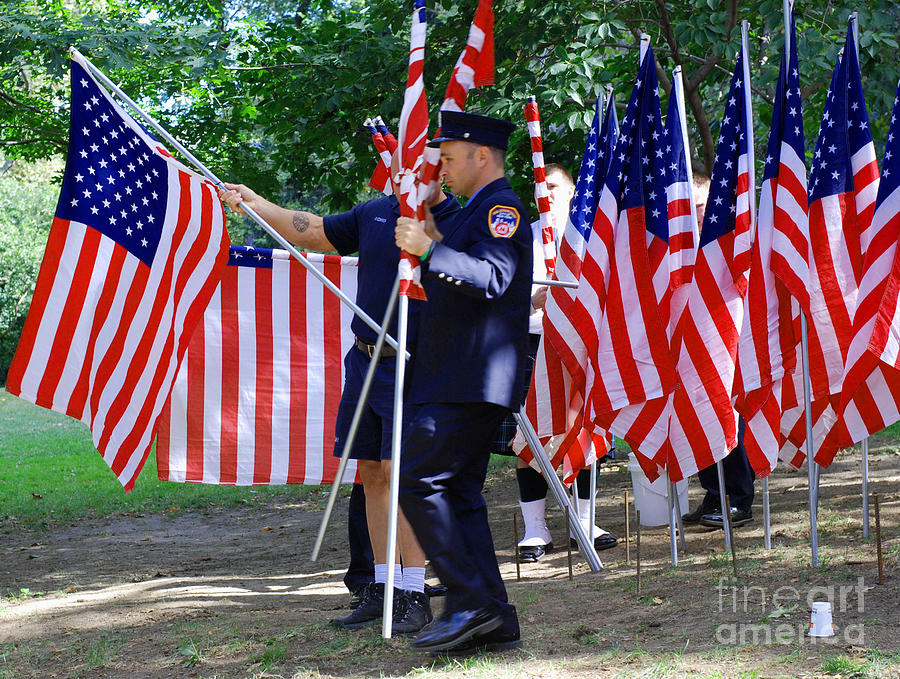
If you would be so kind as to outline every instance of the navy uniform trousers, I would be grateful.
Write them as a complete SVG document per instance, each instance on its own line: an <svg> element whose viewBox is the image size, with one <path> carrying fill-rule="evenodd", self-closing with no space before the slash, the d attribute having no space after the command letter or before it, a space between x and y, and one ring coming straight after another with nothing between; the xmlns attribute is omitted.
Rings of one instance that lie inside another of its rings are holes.
<svg viewBox="0 0 900 679"><path fill-rule="evenodd" d="M731 506L744 511L750 511L754 500L754 482L756 478L748 459L744 446L745 421L742 416L739 420L737 447L730 452L722 461L725 491L729 498ZM717 470L715 465L702 469L697 475L701 485L706 491L704 504L717 508L721 505Z"/></svg>
<svg viewBox="0 0 900 679"><path fill-rule="evenodd" d="M446 610L453 611L487 608L504 616L504 631L518 631L515 610L509 603L499 570L489 525L486 504L482 493L492 441L500 423L509 412L507 408L492 403L436 403L408 406L400 476L400 501L404 512L441 582L448 587Z"/></svg>

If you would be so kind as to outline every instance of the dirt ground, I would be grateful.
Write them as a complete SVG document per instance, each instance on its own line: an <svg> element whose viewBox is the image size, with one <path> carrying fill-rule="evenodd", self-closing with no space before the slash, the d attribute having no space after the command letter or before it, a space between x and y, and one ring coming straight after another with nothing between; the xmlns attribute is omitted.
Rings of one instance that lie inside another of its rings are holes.
<svg viewBox="0 0 900 679"><path fill-rule="evenodd" d="M641 584L638 592L635 558L637 545L633 534L628 564L624 542L600 554L605 570L592 574L575 552L571 581L565 548L516 573L512 518L517 502L513 469L495 471L486 490L498 555L512 602L518 607L523 631L523 648L505 654L464 659L436 658L413 650L406 639L381 640L379 627L353 633L332 631L326 620L346 613L348 598L341 581L346 562L346 504L341 504L318 563L309 561L325 495L300 504L112 517L30 534L0 529L0 624L0 678L99 677L121 679L184 677L535 676L900 677L900 610L897 605L900 504L899 452L891 442L873 442L870 490L879 494L885 583L878 585L874 516L869 539L862 538L859 452L844 453L821 478L819 567L810 566L806 474L779 470L771 477L772 550L763 549L762 484L758 482L753 524L735 531L737 582L720 531L689 529L678 567L672 567L667 528L644 528L641 537ZM624 492L632 489L626 465L605 466L599 481L598 522L621 539L625 534ZM817 640L806 637L811 600L833 601L836 636ZM558 544L566 545L562 514L553 507L548 522ZM691 483L691 505L700 499L699 485Z"/></svg>

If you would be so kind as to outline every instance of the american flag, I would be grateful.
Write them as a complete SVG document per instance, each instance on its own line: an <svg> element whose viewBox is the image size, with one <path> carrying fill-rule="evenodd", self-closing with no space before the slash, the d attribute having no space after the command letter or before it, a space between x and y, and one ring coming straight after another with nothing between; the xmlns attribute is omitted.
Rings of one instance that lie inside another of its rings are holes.
<svg viewBox="0 0 900 679"><path fill-rule="evenodd" d="M470 26L466 44L452 72L440 110L463 111L469 89L476 87L494 85L494 40L493 36L494 18L491 0L479 0L473 20ZM430 196L434 191L440 190L438 177L440 169L440 148L426 147L422 175L422 182L426 196Z"/></svg>
<svg viewBox="0 0 900 679"><path fill-rule="evenodd" d="M853 322L863 268L863 256L873 239L872 221L879 181L878 167L868 122L851 20L843 52L833 73L812 162L809 186L810 290L808 340L812 397L814 452L817 462L827 467L838 449L851 444L859 433L848 431L845 420L837 416L843 382L844 363L853 335ZM805 429L788 421L782 424L793 432L779 455L798 459L806 444ZM789 413L802 422L802 407ZM879 398L871 394L858 394L857 398Z"/></svg>
<svg viewBox="0 0 900 679"><path fill-rule="evenodd" d="M647 403L656 399L663 406L676 384L675 365L669 350L668 310L662 306L669 299L670 273L666 145L653 52L648 44L626 112L596 214L592 237L588 242L578 297L593 323L583 332L589 343L589 364L586 379L587 411L594 424L625 439L636 451L647 434L639 415L646 412Z"/></svg>
<svg viewBox="0 0 900 679"><path fill-rule="evenodd" d="M221 282L194 333L160 422L157 444L158 478L171 481L237 485L332 484L340 460L333 457L335 419L343 382L343 357L354 339L350 327L353 313L285 251L233 246ZM306 259L351 298L356 294L356 258L309 254ZM343 478L349 482L355 478L355 463L351 460Z"/></svg>
<svg viewBox="0 0 900 679"><path fill-rule="evenodd" d="M535 195L538 208L545 265L548 277L552 276L556 263L556 244L554 228L550 221L550 210L549 191L547 185L538 105L535 97L529 95L524 110L531 145L535 184Z"/></svg>
<svg viewBox="0 0 900 679"><path fill-rule="evenodd" d="M364 123L372 136L373 143L379 156L379 159L368 183L368 186L387 195L392 194L392 186L390 180L391 153L388 149L383 135L372 119L367 118Z"/></svg>
<svg viewBox="0 0 900 679"><path fill-rule="evenodd" d="M857 306L853 324L853 335L847 357L841 405L844 418L855 441L863 434L872 434L900 419L900 338L897 333L900 326L900 257L897 246L900 235L900 84L899 82L887 140L871 229L872 234L864 259Z"/></svg>
<svg viewBox="0 0 900 679"><path fill-rule="evenodd" d="M97 84L81 55L72 55L70 140L61 193L28 317L8 378L8 392L83 421L91 428L94 444L126 490L131 490L150 450L158 419L193 330L214 291L227 259L228 242L222 206L213 185L183 167Z"/></svg>
<svg viewBox="0 0 900 679"><path fill-rule="evenodd" d="M400 188L400 209L402 215L424 221L424 197L418 178L428 132L428 112L424 86L423 71L426 31L426 17L425 0L415 0L411 27L408 75L398 133L398 143L401 155L401 169L398 184ZM400 294L423 301L427 297L420 281L421 273L419 258L401 250L400 270Z"/></svg>
<svg viewBox="0 0 900 679"><path fill-rule="evenodd" d="M675 332L687 303L699 238L696 212L685 138L685 128L679 111L684 104L681 91L677 86L681 73L675 72L676 85L670 96L664 134L665 139L663 160L666 166L666 192L669 240L668 247L669 269L669 285L661 305L672 354L677 356L677 347L671 347ZM669 422L673 412L672 394L665 399L652 399L639 412L635 411L631 428L642 431L642 442L636 452L648 478L656 478L659 468L665 467L671 454L668 437Z"/></svg>
<svg viewBox="0 0 900 679"><path fill-rule="evenodd" d="M378 132L384 140L388 151L391 155L395 152L398 146L398 141L389 130L380 115L374 119L374 123Z"/></svg>
<svg viewBox="0 0 900 679"><path fill-rule="evenodd" d="M575 289L551 287L544 310L543 330L525 408L527 416L545 446L553 436L565 436L553 450L552 466L563 465L564 478L568 483L579 470L591 462L591 442L594 451L605 452L609 447L603 436L593 434L592 427L584 428L584 365L587 361L587 351L582 339L573 325L570 313L576 302ZM603 184L618 131L613 97L608 97L605 116L601 116L602 97L598 97L582 160L554 274L554 279L577 282L581 273L581 260L591 231L596 210L598 189ZM514 447L523 459L530 462L534 455L524 443L524 437L518 432ZM573 371L577 371L580 381L573 377Z"/></svg>
<svg viewBox="0 0 900 679"><path fill-rule="evenodd" d="M731 401L738 341L741 330L754 225L752 147L752 116L746 39L742 46L731 81L714 161L710 188L686 310L682 315L672 345L678 348L678 377L682 387L673 393L673 413L669 428L670 453L667 462L669 478L676 482L722 459L737 444L737 417Z"/></svg>
<svg viewBox="0 0 900 679"><path fill-rule="evenodd" d="M756 237L753 246L742 330L738 344L738 358L733 391L736 409L747 421L744 443L748 458L758 477L765 477L775 468L782 440L781 429L783 397L793 393L800 339L798 299L791 294L791 288L807 303L808 248L807 191L802 110L795 31L791 24L790 54L783 52L781 62L760 198Z"/></svg>

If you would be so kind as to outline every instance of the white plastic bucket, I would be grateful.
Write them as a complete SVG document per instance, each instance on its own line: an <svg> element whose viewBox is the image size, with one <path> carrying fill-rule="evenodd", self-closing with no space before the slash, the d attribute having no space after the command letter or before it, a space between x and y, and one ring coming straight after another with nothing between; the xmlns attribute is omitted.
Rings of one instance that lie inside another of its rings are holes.
<svg viewBox="0 0 900 679"><path fill-rule="evenodd" d="M668 476L664 471L653 483L647 478L634 453L629 453L628 469L631 472L635 509L640 511L640 522L642 526L652 526L667 525L669 521L667 495ZM686 479L675 483L680 510L682 514L688 512L688 487Z"/></svg>

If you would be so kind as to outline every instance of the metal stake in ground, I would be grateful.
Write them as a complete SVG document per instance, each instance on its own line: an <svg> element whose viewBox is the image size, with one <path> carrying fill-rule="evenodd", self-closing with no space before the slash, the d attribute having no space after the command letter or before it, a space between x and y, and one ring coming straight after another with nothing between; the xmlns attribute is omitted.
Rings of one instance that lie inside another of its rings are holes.
<svg viewBox="0 0 900 679"><path fill-rule="evenodd" d="M880 528L880 516L879 499L877 493L873 495L873 499L875 516L876 547L877 551L878 575L878 585L884 585L883 568L882 546Z"/></svg>
<svg viewBox="0 0 900 679"><path fill-rule="evenodd" d="M625 520L625 533L626 565L630 565L630 519L629 502L628 491L625 489L624 494Z"/></svg>
<svg viewBox="0 0 900 679"><path fill-rule="evenodd" d="M733 534L733 526L731 522L729 522L723 527L728 531L729 535L728 535L732 558L733 569L735 580L737 582L738 574L736 560L736 552ZM726 494L725 497L726 506L730 508L730 499Z"/></svg>
<svg viewBox="0 0 900 679"><path fill-rule="evenodd" d="M517 519L517 515L514 511L513 516L513 520L514 548L516 568L517 577L517 581L521 580L520 565L520 560L518 546L518 534Z"/></svg>
<svg viewBox="0 0 900 679"><path fill-rule="evenodd" d="M571 540L566 540L567 548L568 570L568 576L571 581L573 578L572 553ZM568 505L565 506L566 524L571 525L570 509Z"/></svg>
<svg viewBox="0 0 900 679"><path fill-rule="evenodd" d="M640 595L641 589L641 560L640 556L641 536L640 510L636 510L637 523L636 534L636 590L638 595Z"/></svg>

